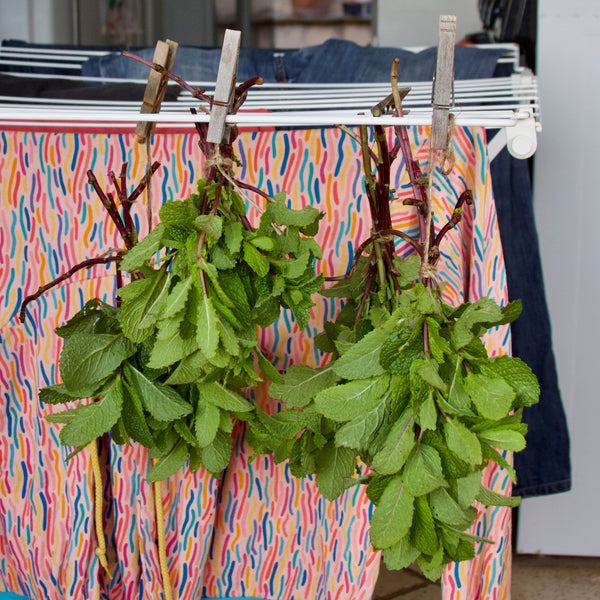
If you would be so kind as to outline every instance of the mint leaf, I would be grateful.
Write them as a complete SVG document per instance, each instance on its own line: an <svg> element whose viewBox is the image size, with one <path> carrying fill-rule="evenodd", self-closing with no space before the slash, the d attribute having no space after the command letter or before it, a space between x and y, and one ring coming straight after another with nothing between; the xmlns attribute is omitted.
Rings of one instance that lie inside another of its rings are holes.
<svg viewBox="0 0 600 600"><path fill-rule="evenodd" d="M438 552L440 545L430 507L426 496L422 496L415 498L413 521L410 532L410 541L413 546L424 554L432 556Z"/></svg>
<svg viewBox="0 0 600 600"><path fill-rule="evenodd" d="M163 333L167 333L166 329L159 332L158 336L153 346L147 366L153 369L159 369L170 366L197 351L196 339L192 338L184 339L180 333L178 324L175 324L173 332L170 332L170 337L163 337Z"/></svg>
<svg viewBox="0 0 600 600"><path fill-rule="evenodd" d="M120 263L120 268L125 271L131 271L142 267L144 263L155 255L161 247L161 238L165 230L164 225L160 224L155 228L142 240L133 246L122 259Z"/></svg>
<svg viewBox="0 0 600 600"><path fill-rule="evenodd" d="M460 382L457 376L457 373L455 373L447 398L448 403L453 407L458 414L474 416L474 413L470 410L472 405L471 399Z"/></svg>
<svg viewBox="0 0 600 600"><path fill-rule="evenodd" d="M253 410L251 404L243 397L233 392L216 382L209 382L207 383L198 383L197 386L201 400L211 403L225 410L235 412L249 412Z"/></svg>
<svg viewBox="0 0 600 600"><path fill-rule="evenodd" d="M466 508L472 505L481 486L482 474L481 470L477 469L468 475L456 480L456 498L458 503L461 508Z"/></svg>
<svg viewBox="0 0 600 600"><path fill-rule="evenodd" d="M422 430L433 430L436 428L437 420L437 410L436 403L434 399L434 391L430 389L426 399L418 406L416 413L416 417Z"/></svg>
<svg viewBox="0 0 600 600"><path fill-rule="evenodd" d="M380 402L389 385L389 375L372 378L356 380L334 386L321 391L315 398L315 405L318 411L326 417L340 423L352 420L376 407Z"/></svg>
<svg viewBox="0 0 600 600"><path fill-rule="evenodd" d="M287 208L284 203L279 200L274 198L274 202L268 204L267 209L271 213L274 223L281 226L304 228L310 226L321 217L320 211L312 206L306 206L299 210Z"/></svg>
<svg viewBox="0 0 600 600"><path fill-rule="evenodd" d="M388 485L381 496L380 500L373 513L371 520L370 534L372 545L377 549L383 549L388 548L399 542L408 532L413 521L414 498L407 490L402 477L395 477Z"/></svg>
<svg viewBox="0 0 600 600"><path fill-rule="evenodd" d="M521 497L515 496L506 496L497 493L481 485L479 490L476 495L476 499L483 504L489 506L500 506L517 507L521 502Z"/></svg>
<svg viewBox="0 0 600 600"><path fill-rule="evenodd" d="M501 419L509 413L512 403L515 397L515 393L511 386L502 379L498 377L488 377L484 375L469 372L464 382L464 387L478 411L480 415L488 419L497 420Z"/></svg>
<svg viewBox="0 0 600 600"><path fill-rule="evenodd" d="M85 446L111 429L120 418L123 401L123 394L120 376L102 390L102 399L91 404L78 407L72 421L61 430L60 435L61 443L65 445Z"/></svg>
<svg viewBox="0 0 600 600"><path fill-rule="evenodd" d="M292 260L286 261L283 271L284 277L291 280L299 278L304 274L309 265L310 255L308 249L298 255L297 257Z"/></svg>
<svg viewBox="0 0 600 600"><path fill-rule="evenodd" d="M198 350L182 358L179 363L165 382L168 385L183 385L195 382L204 377L210 369L208 362L200 350Z"/></svg>
<svg viewBox="0 0 600 600"><path fill-rule="evenodd" d="M463 510L444 488L439 488L430 494L430 505L434 518L443 523L464 530L470 527L476 518L477 511L471 507Z"/></svg>
<svg viewBox="0 0 600 600"><path fill-rule="evenodd" d="M169 452L163 457L150 469L146 478L147 482L153 482L160 481L169 477L174 474L185 465L189 454L187 445L184 440L179 440Z"/></svg>
<svg viewBox="0 0 600 600"><path fill-rule="evenodd" d="M424 357L422 333L417 328L411 329L407 323L403 322L400 329L397 332L393 332L386 341L381 349L380 358L381 365L390 373L398 375L408 375L411 366L413 362Z"/></svg>
<svg viewBox="0 0 600 600"><path fill-rule="evenodd" d="M238 254L241 250L241 246L243 238L243 224L237 219L233 221L226 221L223 227L224 231L224 238L226 246L232 256Z"/></svg>
<svg viewBox="0 0 600 600"><path fill-rule="evenodd" d="M214 476L219 479L223 470L228 466L233 446L231 436L224 432L219 430L212 443L202 449L201 453L202 463L209 472Z"/></svg>
<svg viewBox="0 0 600 600"><path fill-rule="evenodd" d="M83 308L70 318L64 325L60 326L55 329L56 334L61 337L66 339L77 333L94 333L96 326L101 319L108 313L110 314L117 311L117 309L104 303L97 299L93 299L85 303ZM117 333L112 331L98 331L98 333Z"/></svg>
<svg viewBox="0 0 600 600"><path fill-rule="evenodd" d="M441 378L431 361L427 359L419 359L414 361L410 368L411 372L419 375L421 379L433 387L440 390L444 394L448 392L448 386Z"/></svg>
<svg viewBox="0 0 600 600"><path fill-rule="evenodd" d="M159 217L162 224L169 225L186 225L190 220L189 204L188 201L180 200L172 200L164 203L159 210Z"/></svg>
<svg viewBox="0 0 600 600"><path fill-rule="evenodd" d="M319 490L324 497L329 500L334 500L344 492L350 486L358 482L352 478L356 468L356 454L351 449L335 447L334 442L329 442L325 447L320 450L316 457L317 474L316 480Z"/></svg>
<svg viewBox="0 0 600 600"><path fill-rule="evenodd" d="M270 397L283 401L287 406L301 408L307 405L320 391L333 385L339 380L332 368L332 363L323 367L316 369L303 365L291 365L283 376L284 382L282 383L273 382L269 389L269 393Z"/></svg>
<svg viewBox="0 0 600 600"><path fill-rule="evenodd" d="M201 447L205 447L209 445L213 442L218 431L221 420L221 412L217 406L201 399L198 404L196 413L195 426L196 439Z"/></svg>
<svg viewBox="0 0 600 600"><path fill-rule="evenodd" d="M202 294L198 308L198 320L196 338L198 346L202 351L206 358L211 359L215 354L217 350L219 339L219 330L218 326L219 320L210 297L203 295Z"/></svg>
<svg viewBox="0 0 600 600"><path fill-rule="evenodd" d="M53 404L53 405L70 402L76 399L77 397L70 394L64 384L57 384L48 386L39 390L39 400L47 404Z"/></svg>
<svg viewBox="0 0 600 600"><path fill-rule="evenodd" d="M441 460L437 451L433 447L420 443L415 446L407 460L404 470L404 482L407 489L413 496L421 496L429 493L438 488L447 486L448 484L443 476Z"/></svg>
<svg viewBox="0 0 600 600"><path fill-rule="evenodd" d="M386 437L384 444L380 451L376 453L372 460L371 467L380 474L392 474L397 472L402 468L416 443L414 425L414 420L410 410L406 410L401 416L393 425Z"/></svg>
<svg viewBox="0 0 600 600"><path fill-rule="evenodd" d="M362 479L367 481L367 486L366 495L373 504L378 504L384 491L388 485L395 477L388 475L370 474Z"/></svg>
<svg viewBox="0 0 600 600"><path fill-rule="evenodd" d="M120 321L123 332L131 341L138 343L144 341L152 334L153 328L168 297L170 284L170 275L160 268L147 278L133 281L118 291L122 301L120 316Z"/></svg>
<svg viewBox="0 0 600 600"><path fill-rule="evenodd" d="M453 452L460 458L471 465L479 465L483 460L479 441L476 435L469 430L466 426L456 419L448 418L444 425L444 431L448 447Z"/></svg>
<svg viewBox="0 0 600 600"><path fill-rule="evenodd" d="M499 448L516 452L523 450L526 444L524 436L517 431L504 429L497 430L487 430L478 434L479 438L486 443Z"/></svg>
<svg viewBox="0 0 600 600"><path fill-rule="evenodd" d="M509 475L514 484L517 480L516 471L512 465L508 463L502 455L495 449L486 443L482 443L481 448L484 459L492 460L504 469Z"/></svg>
<svg viewBox="0 0 600 600"><path fill-rule="evenodd" d="M100 383L117 369L125 359L133 355L136 350L135 345L122 335L100 334L89 334L77 333L67 339L60 355L59 364L61 376L68 392L83 397L89 397L96 391Z"/></svg>
<svg viewBox="0 0 600 600"><path fill-rule="evenodd" d="M77 413L77 408L72 409L68 409L57 413L50 414L44 417L47 422L55 424L67 424L71 422L75 417Z"/></svg>
<svg viewBox="0 0 600 600"><path fill-rule="evenodd" d="M501 356L491 359L485 363L485 370L490 371L503 378L513 389L516 395L515 401L513 403L513 408L519 408L536 404L539 400L540 392L540 386L530 367L517 357Z"/></svg>
<svg viewBox="0 0 600 600"><path fill-rule="evenodd" d="M337 446L344 447L353 448L357 450L368 450L370 438L382 422L384 418L386 409L385 402L382 402L372 410L357 417L351 421L344 424L335 434L335 442Z"/></svg>
<svg viewBox="0 0 600 600"><path fill-rule="evenodd" d="M248 242L244 241L243 244L243 250L244 260L259 277L264 277L269 274L270 267L268 259L256 248Z"/></svg>
<svg viewBox="0 0 600 600"><path fill-rule="evenodd" d="M384 373L384 369L379 362L379 357L382 345L389 335L389 332L382 329L375 329L366 335L334 362L333 370L339 377L351 380L356 379L363 379L380 375Z"/></svg>
<svg viewBox="0 0 600 600"><path fill-rule="evenodd" d="M195 224L211 238L216 242L221 237L223 229L223 222L220 216L213 214L208 214L206 215L199 215L195 220Z"/></svg>
<svg viewBox="0 0 600 600"><path fill-rule="evenodd" d="M186 443L191 447L199 447L199 443L195 436L191 431L189 426L185 419L181 419L173 422L173 428Z"/></svg>
<svg viewBox="0 0 600 600"><path fill-rule="evenodd" d="M173 317L178 313L185 310L186 304L192 284L192 278L186 278L186 279L179 281L170 292L165 303L165 307L161 315L161 319L167 319Z"/></svg>
<svg viewBox="0 0 600 600"><path fill-rule="evenodd" d="M438 580L442 575L445 564L444 563L444 551L443 547L440 547L436 554L431 557L426 556L422 554L421 556L417 557L417 563L421 571L429 580L434 581Z"/></svg>
<svg viewBox="0 0 600 600"><path fill-rule="evenodd" d="M149 411L152 416L158 420L167 422L176 420L192 412L192 407L172 388L166 385L156 382L152 382L136 369L130 365L126 366L126 376L139 396L145 408Z"/></svg>
<svg viewBox="0 0 600 600"><path fill-rule="evenodd" d="M483 296L473 304L469 304L459 317L454 326L451 336L453 344L456 349L460 349L467 345L474 339L480 337L480 327L477 325L486 325L486 330L492 322L501 321L503 316L500 307L492 300Z"/></svg>
<svg viewBox="0 0 600 600"><path fill-rule="evenodd" d="M420 554L420 551L411 545L408 534L398 542L388 548L384 549L382 555L385 564L389 569L400 570L412 565Z"/></svg>
<svg viewBox="0 0 600 600"><path fill-rule="evenodd" d="M260 236L249 239L247 241L257 248L264 251L271 252L275 250L275 242L272 237L264 236Z"/></svg>
<svg viewBox="0 0 600 600"><path fill-rule="evenodd" d="M125 381L123 387L124 396L123 400L122 419L127 435L147 448L153 447L155 443L147 423L142 403L135 389Z"/></svg>
<svg viewBox="0 0 600 600"><path fill-rule="evenodd" d="M256 349L254 354L257 356L259 367L264 377L268 381L281 384L285 382L284 378L274 366L264 355L260 350Z"/></svg>
<svg viewBox="0 0 600 600"><path fill-rule="evenodd" d="M441 325L432 317L427 317L426 320L428 327L428 338L430 350L433 357L440 365L445 361L445 356L451 353L450 345L447 339L440 334Z"/></svg>

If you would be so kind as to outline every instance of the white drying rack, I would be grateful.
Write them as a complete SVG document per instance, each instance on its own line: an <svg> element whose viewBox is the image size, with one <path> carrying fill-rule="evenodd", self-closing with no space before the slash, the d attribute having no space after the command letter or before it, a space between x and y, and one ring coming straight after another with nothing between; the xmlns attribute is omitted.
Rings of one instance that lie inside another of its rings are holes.
<svg viewBox="0 0 600 600"><path fill-rule="evenodd" d="M265 84L251 88L241 113L226 116L226 123L250 127L293 127L297 128L370 125L430 125L432 121L432 82L402 82L399 86L412 88L402 103L409 113L401 118L390 115L372 116L369 109L389 94L390 86L385 83L350 84ZM525 159L534 154L537 145L537 133L542 130L537 79L530 71L518 67L519 48L513 44L481 46L492 49L502 48L505 52L500 61L512 65L513 75L498 78L454 81L452 112L457 126L480 126L499 131L488 143L488 154L492 160L505 145L513 156ZM175 102L162 102L159 114L139 114L140 102L117 102L0 96L0 125L47 126L76 126L85 123L87 127L102 128L110 125L134 123L145 121L160 123L162 127L179 127L185 123L209 122L211 115L201 112L191 115L190 108L199 108L200 102L184 91ZM146 80L127 80L111 78L82 78L81 64L91 56L109 54L103 51L51 50L1 46L0 51L0 65L18 65L42 70L46 68L67 68L78 74L58 75L9 72L13 76L68 79L93 83L146 83ZM210 94L214 91L215 82L187 82L193 87L200 87Z"/></svg>

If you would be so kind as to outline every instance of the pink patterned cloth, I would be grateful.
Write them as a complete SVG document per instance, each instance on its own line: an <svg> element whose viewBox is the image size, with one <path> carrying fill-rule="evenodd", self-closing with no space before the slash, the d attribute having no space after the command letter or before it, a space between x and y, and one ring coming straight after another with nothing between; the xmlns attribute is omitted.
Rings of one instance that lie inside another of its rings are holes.
<svg viewBox="0 0 600 600"><path fill-rule="evenodd" d="M47 424L42 417L57 409L39 404L38 389L56 381L60 339L52 332L91 297L112 298L115 279L104 266L81 272L31 305L24 326L15 317L21 298L80 261L119 245L117 235L87 182L86 171L91 167L105 188L109 169L118 171L126 160L131 186L142 176L148 160L132 133L9 131L0 131L0 403L0 590L15 591L37 600L152 598L163 596L155 540L154 496L145 476L150 462L143 447L105 444L101 454L106 463L105 492L105 526L114 578L110 582L98 565L93 519L93 482L87 450L66 463L67 450L58 441L59 426ZM322 499L312 481L292 478L287 467L261 455L251 462L242 427L237 427L233 463L219 482L201 469L192 475L186 468L162 484L170 575L176 599L253 598L268 600L366 600L372 596L379 566L379 554L371 551L367 525L372 508L361 487L354 488L332 503ZM325 255L318 267L327 275L343 273L351 261L353 246L368 235L370 224L363 190L360 151L352 138L336 129L242 132L236 146L243 164L238 177L272 193L285 189L294 207L312 204L325 213L318 239ZM440 268L446 299L453 304L487 295L504 304L507 296L503 260L492 193L483 130L456 129L454 143L458 163L451 177L435 179L434 206L437 228L447 220L462 190L473 189L475 205L465 210L462 224L444 238ZM475 531L497 543L478 547L476 560L450 567L443 573L444 600L510 598L510 509L481 507ZM163 164L151 186L156 214L161 201L188 197L202 171L202 159L194 134L169 131L155 135L151 158ZM321 326L340 307L335 301L318 297L309 326L300 332L287 312L261 336L263 348L279 369L298 362L315 365L324 361L311 342ZM405 174L397 164L391 178L400 198L391 205L394 226L414 235L419 227L414 211L400 201L412 194ZM509 332L505 326L487 335L487 347L494 355L509 352ZM415 128L411 133L416 156L427 173L428 141L426 128ZM486 469L487 484L496 491L510 494L510 480L504 470L491 466ZM277 410L264 385L255 391L259 403L269 411ZM136 217L143 223L143 200Z"/></svg>

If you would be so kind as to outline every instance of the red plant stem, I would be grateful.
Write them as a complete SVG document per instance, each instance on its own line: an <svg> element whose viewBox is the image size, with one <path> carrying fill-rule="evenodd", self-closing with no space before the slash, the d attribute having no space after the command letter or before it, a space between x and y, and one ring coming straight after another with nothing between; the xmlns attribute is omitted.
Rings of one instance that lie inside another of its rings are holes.
<svg viewBox="0 0 600 600"><path fill-rule="evenodd" d="M100 186L94 174L90 169L87 171L88 181L93 187L109 215L115 224L128 250L133 247L133 243L114 202L110 194L106 195Z"/></svg>
<svg viewBox="0 0 600 600"><path fill-rule="evenodd" d="M326 281L341 281L350 277L353 273L357 265L359 260L367 246L379 237L379 233L377 232L368 238L361 243L359 247L355 251L353 260L349 270L345 275L328 277L325 278Z"/></svg>
<svg viewBox="0 0 600 600"><path fill-rule="evenodd" d="M177 83L196 98L202 101L210 103L211 101L211 97L205 95L205 90L198 88L193 88L182 79L167 70L163 67L145 59L128 51L124 50L122 53L125 57L131 58L165 75Z"/></svg>
<svg viewBox="0 0 600 600"><path fill-rule="evenodd" d="M415 198L424 208L428 210L427 196L427 190L424 184L424 178L418 162L414 160L406 126L395 126L394 128L397 138L397 143L402 153ZM402 105L402 96L397 86L399 58L395 58L393 63L391 75L392 93L394 101L394 114L399 117L405 116ZM419 213L422 239L425 239L426 235L425 225L427 212L423 213L420 209Z"/></svg>
<svg viewBox="0 0 600 600"><path fill-rule="evenodd" d="M118 197L122 207L122 221L129 236L131 237L134 232L134 225L131 217L130 210L131 203L129 201L126 192L126 178L125 174L127 166L127 163L123 163L120 174L119 180L117 180L115 173L111 170L109 173L109 177L113 183L117 192ZM132 238L133 244L137 240Z"/></svg>
<svg viewBox="0 0 600 600"><path fill-rule="evenodd" d="M460 196L457 202L452 216L449 220L438 233L434 240L432 246L439 247L441 241L448 232L459 223L462 221L462 209L464 204L471 204L473 201L473 195L471 190L465 190Z"/></svg>
<svg viewBox="0 0 600 600"><path fill-rule="evenodd" d="M391 227L391 217L389 217L389 203L390 181L390 169L391 165L386 133L384 127L376 125L374 129L379 151L378 164L378 195L380 202L379 211L380 217L387 217L380 220L380 225L385 228ZM386 204L388 209L386 211L383 205Z"/></svg>
<svg viewBox="0 0 600 600"><path fill-rule="evenodd" d="M428 335L428 324L426 319L423 323L423 341L424 351L427 357L430 353L430 349Z"/></svg>
<svg viewBox="0 0 600 600"><path fill-rule="evenodd" d="M240 188L248 190L261 196L270 202L271 200L270 196L266 193L252 185L241 181L236 181L237 184Z"/></svg>
<svg viewBox="0 0 600 600"><path fill-rule="evenodd" d="M233 114L237 113L237 112L247 98L248 90L255 85L261 85L264 81L262 77L258 76L250 79L244 82L237 87L235 91L235 96L231 112Z"/></svg>
<svg viewBox="0 0 600 600"><path fill-rule="evenodd" d="M128 202L132 205L143 192L148 184L152 176L157 170L160 166L160 162L156 161L151 165L149 172L146 173L138 185L128 197Z"/></svg>
<svg viewBox="0 0 600 600"><path fill-rule="evenodd" d="M410 244L411 246L417 253L422 259L423 255L423 250L421 246L418 241L412 238L407 234L401 231L396 229L391 228L382 230L378 233L382 236L387 236L391 235L399 237L403 240Z"/></svg>
<svg viewBox="0 0 600 600"><path fill-rule="evenodd" d="M121 256L120 254L116 256L99 257L88 259L76 265L49 283L39 288L35 293L28 296L22 302L19 314L19 318L22 323L24 323L26 316L25 310L27 305L41 296L46 292L62 282L68 279L78 271L99 264L108 264L112 262L117 262L121 260Z"/></svg>

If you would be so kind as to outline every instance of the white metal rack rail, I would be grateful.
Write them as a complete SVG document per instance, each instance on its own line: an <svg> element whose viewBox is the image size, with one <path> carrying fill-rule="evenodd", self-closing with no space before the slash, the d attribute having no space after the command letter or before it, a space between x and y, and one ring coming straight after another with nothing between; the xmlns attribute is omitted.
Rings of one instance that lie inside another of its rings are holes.
<svg viewBox="0 0 600 600"><path fill-rule="evenodd" d="M432 82L406 82L399 85L412 88L402 103L409 113L401 118L385 115L373 118L369 109L390 93L390 85L383 83L361 84L265 84L251 88L241 113L227 116L226 123L252 127L327 127L341 125L351 126L381 124L430 125L432 116ZM453 112L457 126L480 126L500 131L487 145L491 159L507 144L510 153L519 158L526 158L534 154L537 144L537 133L542 130L537 79L528 71L518 67L518 46L502 45L508 50L504 61L513 64L514 75L499 78L455 81ZM86 127L105 127L109 125L150 121L160 123L162 127L180 127L185 123L208 122L210 116L202 112L192 115L189 108L202 106L190 93L183 91L176 102L162 102L161 113L143 115L139 113L140 102L117 102L0 96L0 124L64 126L86 123ZM13 61L33 67L41 60L47 66L70 64L80 71L82 62L92 55L107 54L103 52L89 53L65 50L46 50L0 47L0 67ZM121 79L84 79L79 75L63 76L26 73L8 73L13 76L70 79L95 83L135 82ZM194 87L201 87L211 94L214 89L214 82L187 82Z"/></svg>

